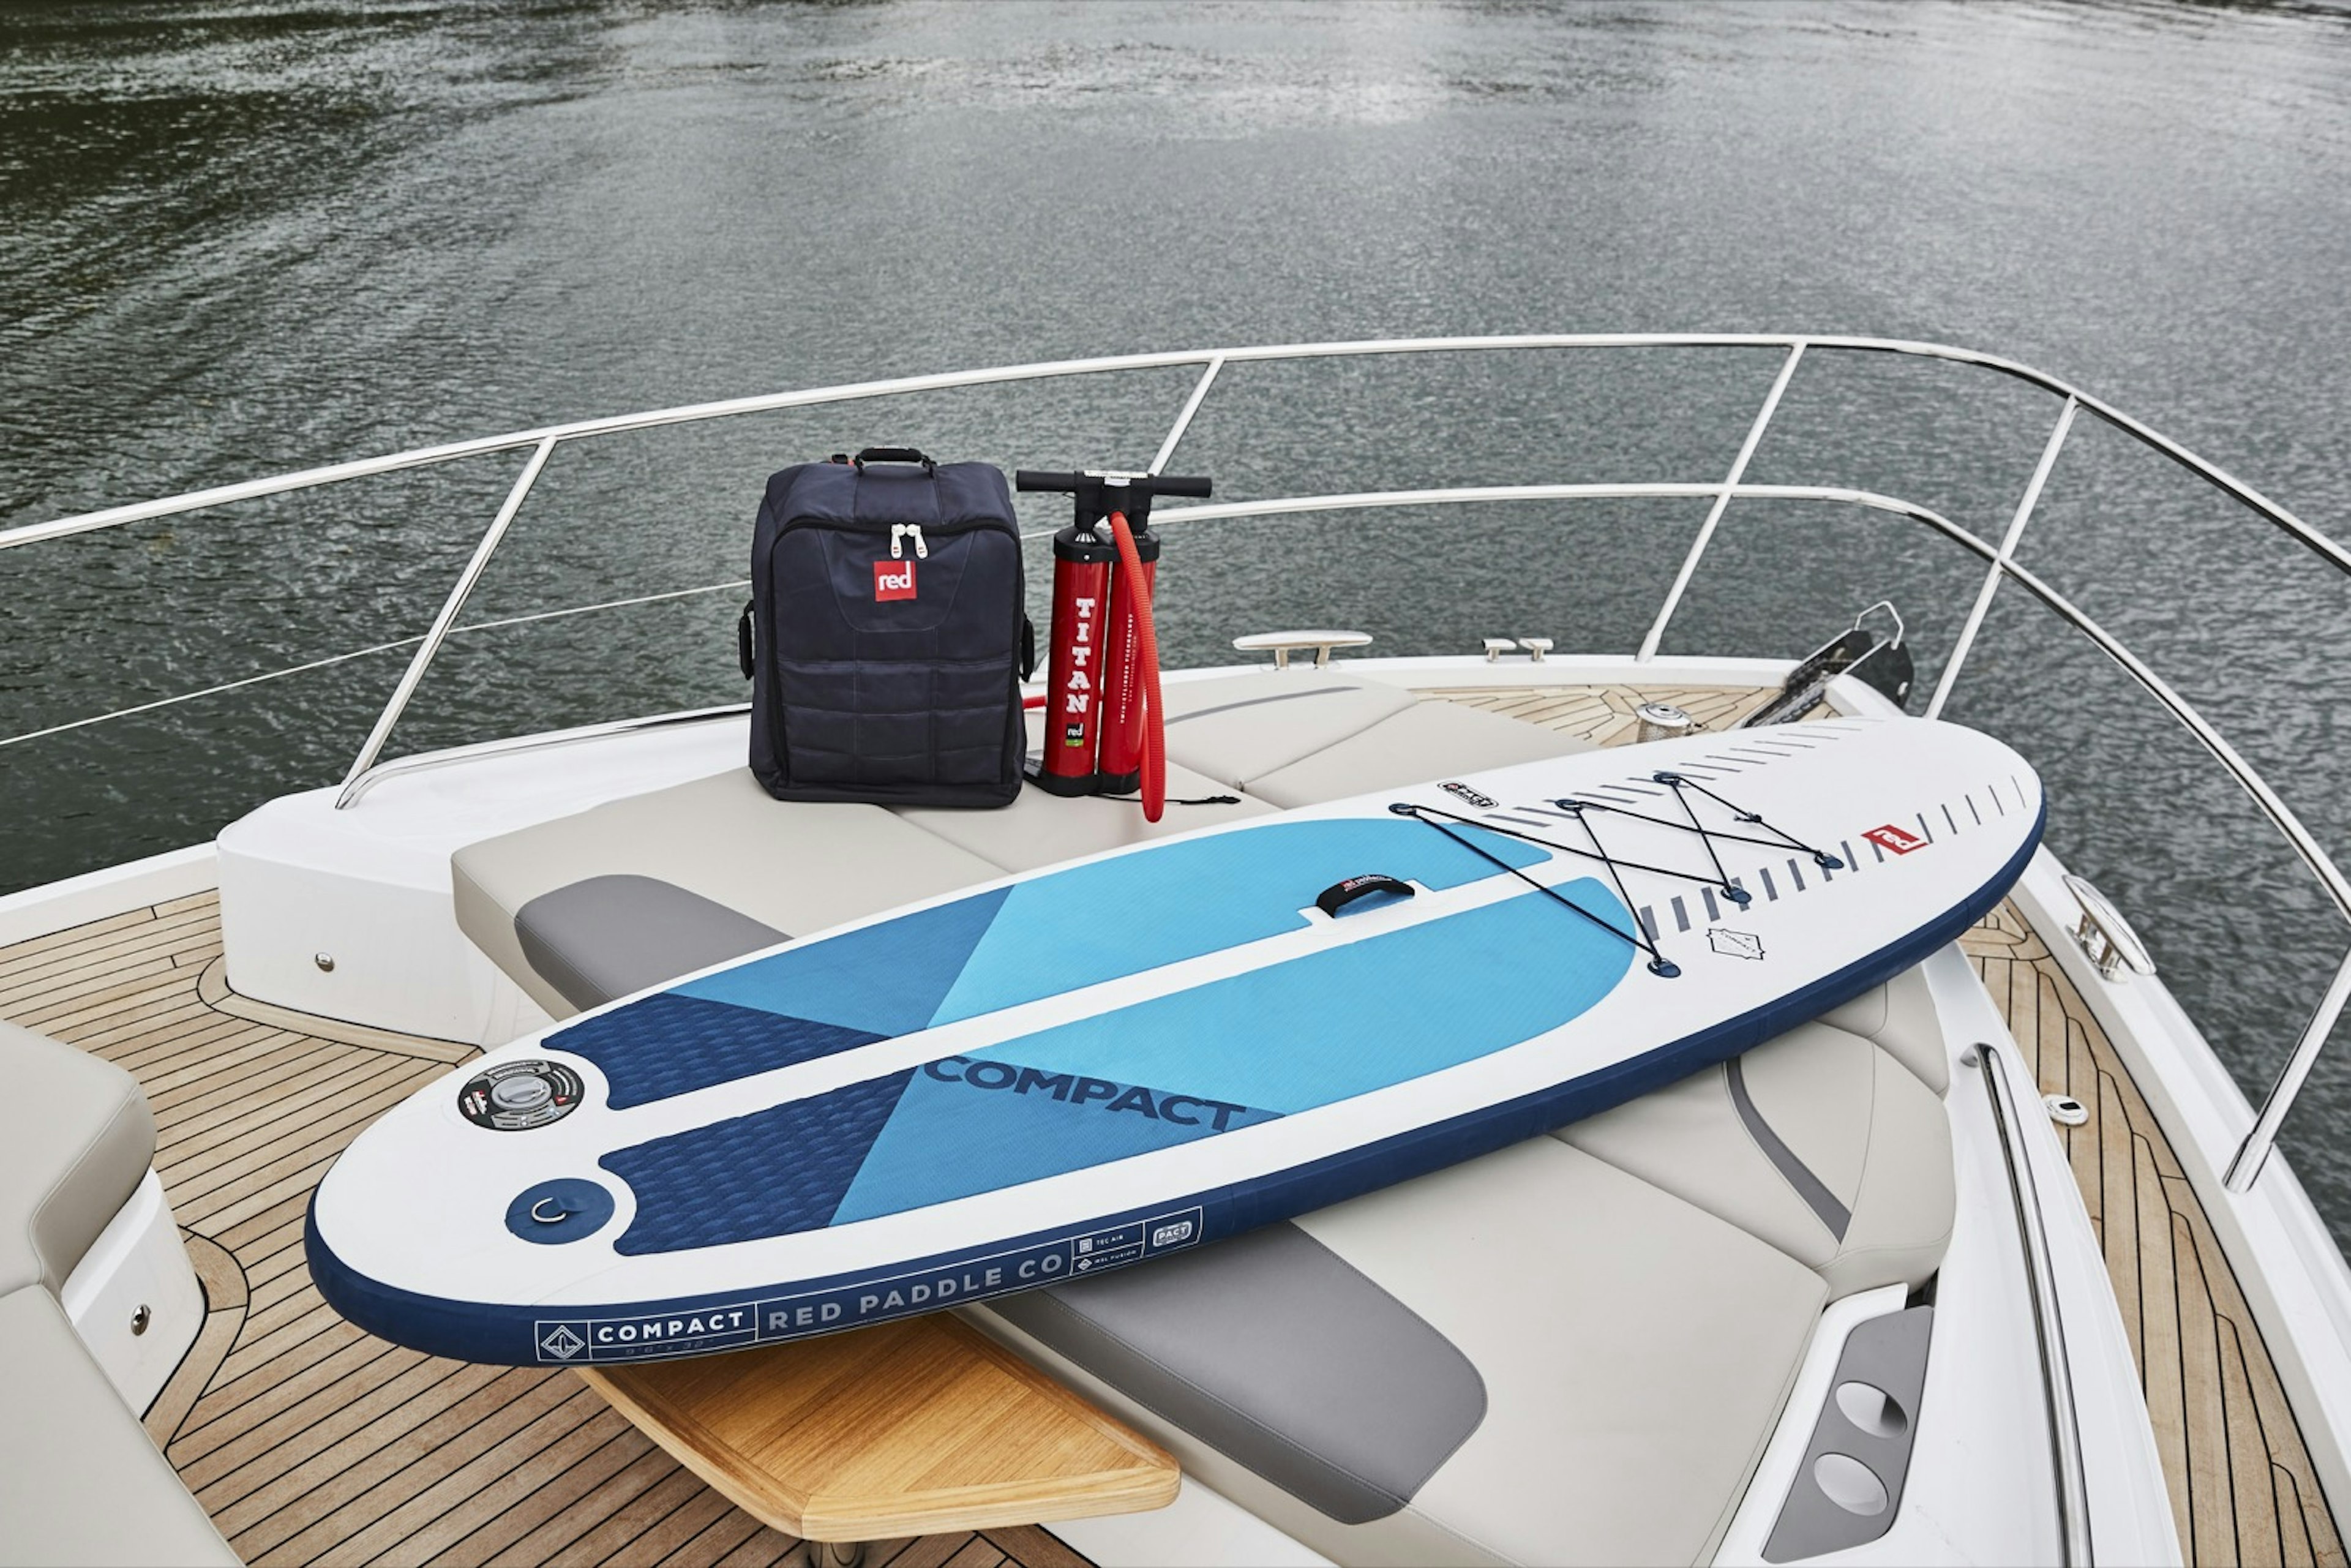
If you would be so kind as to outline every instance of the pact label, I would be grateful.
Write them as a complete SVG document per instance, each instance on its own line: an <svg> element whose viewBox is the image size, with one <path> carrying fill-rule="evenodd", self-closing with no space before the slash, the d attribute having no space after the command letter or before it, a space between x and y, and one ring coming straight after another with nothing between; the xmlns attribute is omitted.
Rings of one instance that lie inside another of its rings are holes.
<svg viewBox="0 0 2351 1568"><path fill-rule="evenodd" d="M1204 1231L1204 1211L1195 1206L1143 1220L931 1268L814 1291L684 1302L664 1312L538 1321L533 1325L534 1359L540 1364L572 1364L666 1359L788 1341L937 1310L946 1305L1038 1287L1131 1263L1198 1244Z"/></svg>

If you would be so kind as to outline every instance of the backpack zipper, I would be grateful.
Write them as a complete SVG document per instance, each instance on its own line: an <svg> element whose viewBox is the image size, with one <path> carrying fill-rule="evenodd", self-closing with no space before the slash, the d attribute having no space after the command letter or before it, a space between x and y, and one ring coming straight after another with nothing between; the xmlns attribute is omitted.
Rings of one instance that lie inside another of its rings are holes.
<svg viewBox="0 0 2351 1568"><path fill-rule="evenodd" d="M892 524L891 559L903 559L903 545L904 538L911 536L918 559L927 559L927 546L922 525L913 524Z"/></svg>

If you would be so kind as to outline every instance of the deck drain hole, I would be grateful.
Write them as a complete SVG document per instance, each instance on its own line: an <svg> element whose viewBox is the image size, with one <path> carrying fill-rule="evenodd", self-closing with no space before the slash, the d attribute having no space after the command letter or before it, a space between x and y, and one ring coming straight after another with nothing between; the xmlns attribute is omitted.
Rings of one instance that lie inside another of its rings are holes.
<svg viewBox="0 0 2351 1568"><path fill-rule="evenodd" d="M1840 1509L1858 1516L1870 1517L1884 1513L1889 1503L1888 1492L1880 1479L1862 1462L1843 1454L1832 1452L1821 1455L1813 1465L1813 1479L1824 1496Z"/></svg>
<svg viewBox="0 0 2351 1568"><path fill-rule="evenodd" d="M1837 1385L1834 1395L1838 1408L1854 1427L1873 1437L1890 1439L1900 1437L1907 1428L1907 1416L1897 1401L1873 1384L1849 1380Z"/></svg>

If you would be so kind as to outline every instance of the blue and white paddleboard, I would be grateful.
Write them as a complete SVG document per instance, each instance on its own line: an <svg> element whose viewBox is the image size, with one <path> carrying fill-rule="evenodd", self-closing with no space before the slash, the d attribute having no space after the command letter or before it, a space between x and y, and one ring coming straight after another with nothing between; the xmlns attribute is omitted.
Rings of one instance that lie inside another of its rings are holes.
<svg viewBox="0 0 2351 1568"><path fill-rule="evenodd" d="M2043 795L2029 765L2001 743L1955 725L1849 719L1667 742L1495 770L1173 839L982 887L746 957L503 1047L414 1095L359 1136L318 1188L306 1240L314 1279L344 1316L388 1340L471 1362L586 1364L701 1354L838 1330L1080 1276L1210 1241L1475 1156L1627 1100L1805 1021L1919 961L1989 911L2019 875L2040 838Z"/></svg>

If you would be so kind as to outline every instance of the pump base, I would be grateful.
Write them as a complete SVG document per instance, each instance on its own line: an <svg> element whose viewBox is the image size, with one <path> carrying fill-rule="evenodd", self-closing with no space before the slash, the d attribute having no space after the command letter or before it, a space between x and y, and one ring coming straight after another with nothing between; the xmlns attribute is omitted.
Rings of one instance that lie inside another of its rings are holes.
<svg viewBox="0 0 2351 1568"><path fill-rule="evenodd" d="M1038 769L1026 770L1026 778L1029 783L1057 796L1068 798L1089 796L1105 792L1099 774L1066 775L1050 774Z"/></svg>

